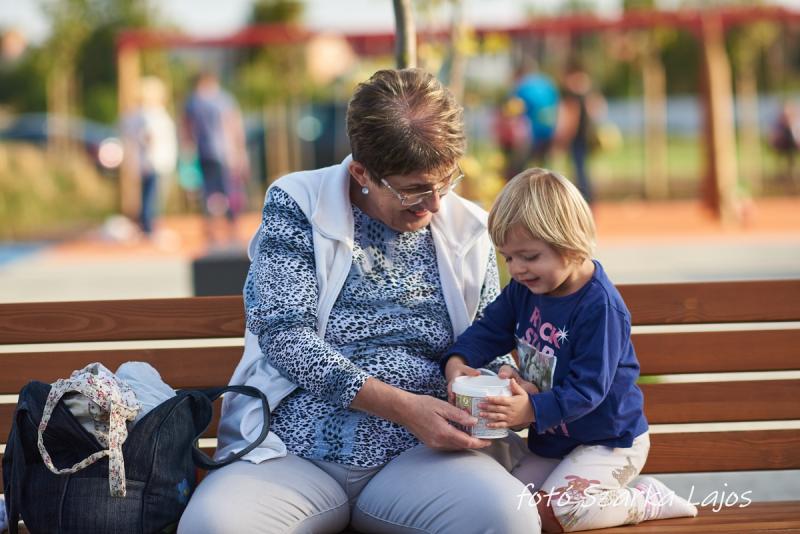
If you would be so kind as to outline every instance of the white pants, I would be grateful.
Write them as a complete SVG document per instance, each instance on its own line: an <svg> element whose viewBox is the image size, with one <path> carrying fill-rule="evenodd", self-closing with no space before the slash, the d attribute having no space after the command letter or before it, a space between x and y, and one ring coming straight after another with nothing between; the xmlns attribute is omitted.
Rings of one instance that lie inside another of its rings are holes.
<svg viewBox="0 0 800 534"><path fill-rule="evenodd" d="M650 448L649 433L645 432L634 440L631 448L615 448L604 446L579 446L562 459L543 458L529 452L517 462L512 474L525 484L532 494L540 493L528 500L520 498L519 507L535 507L538 500L542 499L551 506L556 518L565 532L602 528L637 523L643 520L647 501L643 493L628 485L640 472L644 465Z"/></svg>
<svg viewBox="0 0 800 534"><path fill-rule="evenodd" d="M518 436L511 435L505 440L497 440L490 448L479 451L438 452L421 445L406 451L384 466L368 469L305 459L292 455L255 464L239 461L210 474L197 488L180 521L178 534L213 533L336 533L350 525L363 533L452 533L539 534L540 524L537 508L517 507L519 494L531 497L521 482L509 473L518 459L524 457L526 446Z"/></svg>

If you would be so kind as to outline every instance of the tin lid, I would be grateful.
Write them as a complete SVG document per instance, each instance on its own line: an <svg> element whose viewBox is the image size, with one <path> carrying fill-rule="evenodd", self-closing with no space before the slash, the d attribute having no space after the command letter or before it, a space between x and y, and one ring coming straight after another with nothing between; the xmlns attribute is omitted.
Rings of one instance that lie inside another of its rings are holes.
<svg viewBox="0 0 800 534"><path fill-rule="evenodd" d="M479 376L459 376L453 381L452 389L455 394L464 395L474 397L497 396L510 396L510 380L488 375L481 375Z"/></svg>

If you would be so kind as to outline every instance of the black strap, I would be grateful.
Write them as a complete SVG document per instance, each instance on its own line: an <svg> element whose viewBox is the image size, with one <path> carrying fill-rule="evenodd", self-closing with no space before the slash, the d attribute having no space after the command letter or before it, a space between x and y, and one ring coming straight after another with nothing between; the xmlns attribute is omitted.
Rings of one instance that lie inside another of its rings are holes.
<svg viewBox="0 0 800 534"><path fill-rule="evenodd" d="M3 474L7 482L5 486L5 503L9 534L18 534L18 523L21 514L19 509L22 495L21 488L25 481L26 471L26 463L20 435L21 420L28 410L24 395L21 395L15 410L13 422L5 452L3 463L5 468L11 468L8 474L4 468Z"/></svg>
<svg viewBox="0 0 800 534"><path fill-rule="evenodd" d="M268 434L271 420L270 410L267 398L261 390L252 386L240 385L231 385L223 387L211 388L196 390L201 393L212 403L220 397L224 392L231 392L248 396L260 399L264 416L264 422L260 434L255 440L242 450L227 457L219 461L215 461L198 448L196 441L193 445L193 458L197 466L209 470L217 469L225 466L241 458L253 450L265 440Z"/></svg>

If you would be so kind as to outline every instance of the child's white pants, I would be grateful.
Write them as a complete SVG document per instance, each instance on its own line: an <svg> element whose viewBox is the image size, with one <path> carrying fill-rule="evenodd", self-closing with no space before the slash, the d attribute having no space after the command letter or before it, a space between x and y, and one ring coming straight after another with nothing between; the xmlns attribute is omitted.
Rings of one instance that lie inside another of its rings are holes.
<svg viewBox="0 0 800 534"><path fill-rule="evenodd" d="M645 463L650 446L649 433L645 432L634 440L631 448L613 448L605 446L579 446L562 459L543 458L529 452L522 458L511 473L525 484L533 494L540 492L535 498L541 498L550 503L556 518L565 532L602 528L638 523L645 519L648 504L646 495L641 491L628 485L640 472ZM522 507L534 504L523 502Z"/></svg>

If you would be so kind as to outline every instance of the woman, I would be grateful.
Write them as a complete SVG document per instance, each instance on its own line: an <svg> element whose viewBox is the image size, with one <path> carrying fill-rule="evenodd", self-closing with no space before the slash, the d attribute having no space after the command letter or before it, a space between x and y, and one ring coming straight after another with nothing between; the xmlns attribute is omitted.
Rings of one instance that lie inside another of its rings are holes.
<svg viewBox="0 0 800 534"><path fill-rule="evenodd" d="M416 69L379 71L358 87L348 107L347 126L353 155L336 166L282 177L268 191L262 224L251 248L253 260L245 289L247 328L245 353L230 382L260 387L268 396L274 413L269 438L242 460L209 475L198 488L181 520L179 532L338 532L349 524L363 532L531 532L539 522L535 508L518 507L519 495L528 492L499 462L518 441L491 444L456 430L449 421L469 425L475 420L444 401L446 385L436 366L445 349L498 292L497 268L483 211L452 193L462 176L457 164L465 149L462 111L451 95L432 75ZM262 419L258 405L242 397L226 398L219 434L218 458L243 448L259 433Z"/></svg>

